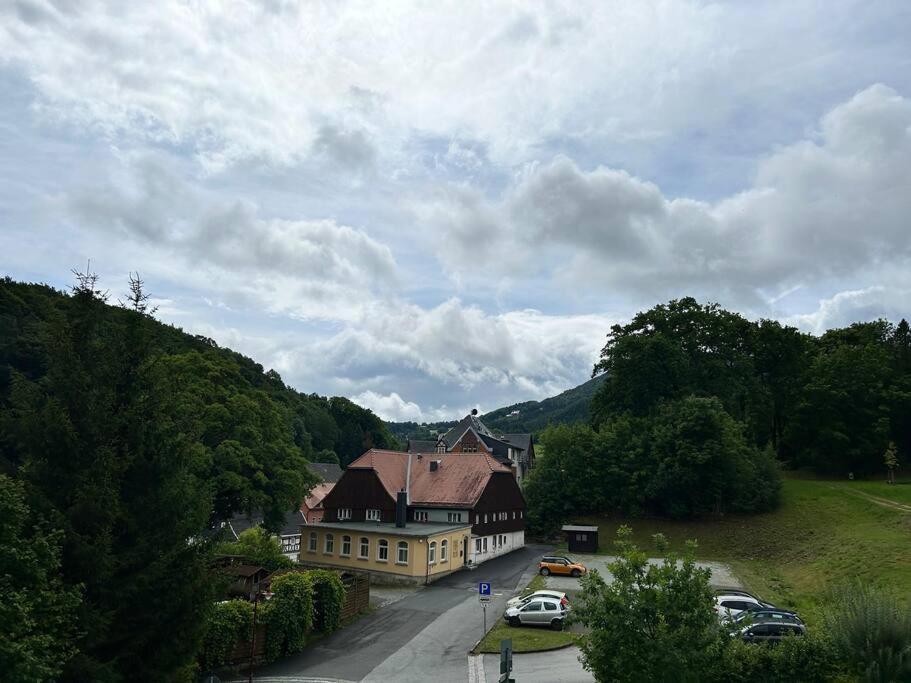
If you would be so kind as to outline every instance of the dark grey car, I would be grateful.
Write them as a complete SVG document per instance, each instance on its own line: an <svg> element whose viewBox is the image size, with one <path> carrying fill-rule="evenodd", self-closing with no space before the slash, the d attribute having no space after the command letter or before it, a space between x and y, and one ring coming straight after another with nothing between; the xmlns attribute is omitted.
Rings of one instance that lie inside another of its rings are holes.
<svg viewBox="0 0 911 683"><path fill-rule="evenodd" d="M789 636L801 636L805 634L806 628L803 624L796 621L778 619L780 620L764 620L745 626L740 630L739 635L745 642L754 643L770 643L774 644Z"/></svg>

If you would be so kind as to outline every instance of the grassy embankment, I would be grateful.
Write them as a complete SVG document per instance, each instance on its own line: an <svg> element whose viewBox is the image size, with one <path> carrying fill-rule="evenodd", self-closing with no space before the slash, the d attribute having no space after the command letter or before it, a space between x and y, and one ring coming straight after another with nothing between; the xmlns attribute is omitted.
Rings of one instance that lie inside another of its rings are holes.
<svg viewBox="0 0 911 683"><path fill-rule="evenodd" d="M673 548L681 550L686 539L696 539L698 543L697 559L722 561L731 565L736 575L753 591L777 604L798 609L811 624L818 619L828 587L855 580L880 585L894 590L911 605L911 510L887 505L911 506L911 481L889 486L887 483L785 479L781 506L776 512L750 516L729 516L718 520L678 521L613 517L588 517L577 521L597 524L600 528L600 552L611 553L615 529L621 524L629 525L639 546L647 551L653 548L652 535L661 531L668 538Z"/></svg>
<svg viewBox="0 0 911 683"><path fill-rule="evenodd" d="M579 636L568 631L555 631L542 627L511 627L503 620L502 615L493 615L495 620L494 624L476 648L474 653L500 653L500 641L507 638L512 639L513 651L517 653L550 650L566 646L574 642ZM523 593L547 588L543 577L537 575L530 582Z"/></svg>

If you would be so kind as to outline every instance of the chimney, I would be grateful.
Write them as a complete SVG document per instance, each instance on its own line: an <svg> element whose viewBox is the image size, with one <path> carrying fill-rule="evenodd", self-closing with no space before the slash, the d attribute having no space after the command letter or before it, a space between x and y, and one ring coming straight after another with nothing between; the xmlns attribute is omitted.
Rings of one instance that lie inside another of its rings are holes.
<svg viewBox="0 0 911 683"><path fill-rule="evenodd" d="M407 493L404 489L399 491L397 495L395 519L395 526L398 528L403 528L406 526L407 512Z"/></svg>
<svg viewBox="0 0 911 683"><path fill-rule="evenodd" d="M440 460L431 460L430 463L430 472L434 472L438 470L441 462Z"/></svg>

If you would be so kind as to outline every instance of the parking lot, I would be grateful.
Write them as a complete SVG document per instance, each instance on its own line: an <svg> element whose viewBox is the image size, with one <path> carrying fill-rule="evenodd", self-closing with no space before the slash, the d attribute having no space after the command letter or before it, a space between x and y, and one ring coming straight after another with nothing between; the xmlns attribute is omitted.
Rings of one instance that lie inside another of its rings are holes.
<svg viewBox="0 0 911 683"><path fill-rule="evenodd" d="M708 568L712 571L711 585L715 587L738 588L743 586L728 565L718 562L696 562L697 566ZM606 581L610 581L612 576L606 565L616 560L616 556L602 555L590 555L574 553L565 555L585 565L590 571L596 569ZM580 579L564 576L549 575L546 579L547 588L574 594L580 590ZM657 559L650 559L649 563L660 564L661 560Z"/></svg>

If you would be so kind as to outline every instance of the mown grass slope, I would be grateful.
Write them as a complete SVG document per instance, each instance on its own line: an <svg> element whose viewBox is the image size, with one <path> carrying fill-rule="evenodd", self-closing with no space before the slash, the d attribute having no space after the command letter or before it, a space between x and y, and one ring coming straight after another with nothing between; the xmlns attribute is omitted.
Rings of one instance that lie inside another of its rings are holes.
<svg viewBox="0 0 911 683"><path fill-rule="evenodd" d="M636 542L644 549L653 549L652 535L661 531L674 549L682 549L686 539L698 540L698 559L723 561L729 564L748 587L767 599L798 610L811 622L816 620L824 603L827 590L833 586L856 580L879 585L895 590L911 605L911 512L889 507L862 494L869 494L907 505L911 496L911 484L888 485L884 483L788 479L784 482L782 504L776 512L749 516L727 516L721 519L682 521L612 517L590 517L578 520L600 526L600 552L611 553L615 530L621 524L631 525Z"/></svg>

